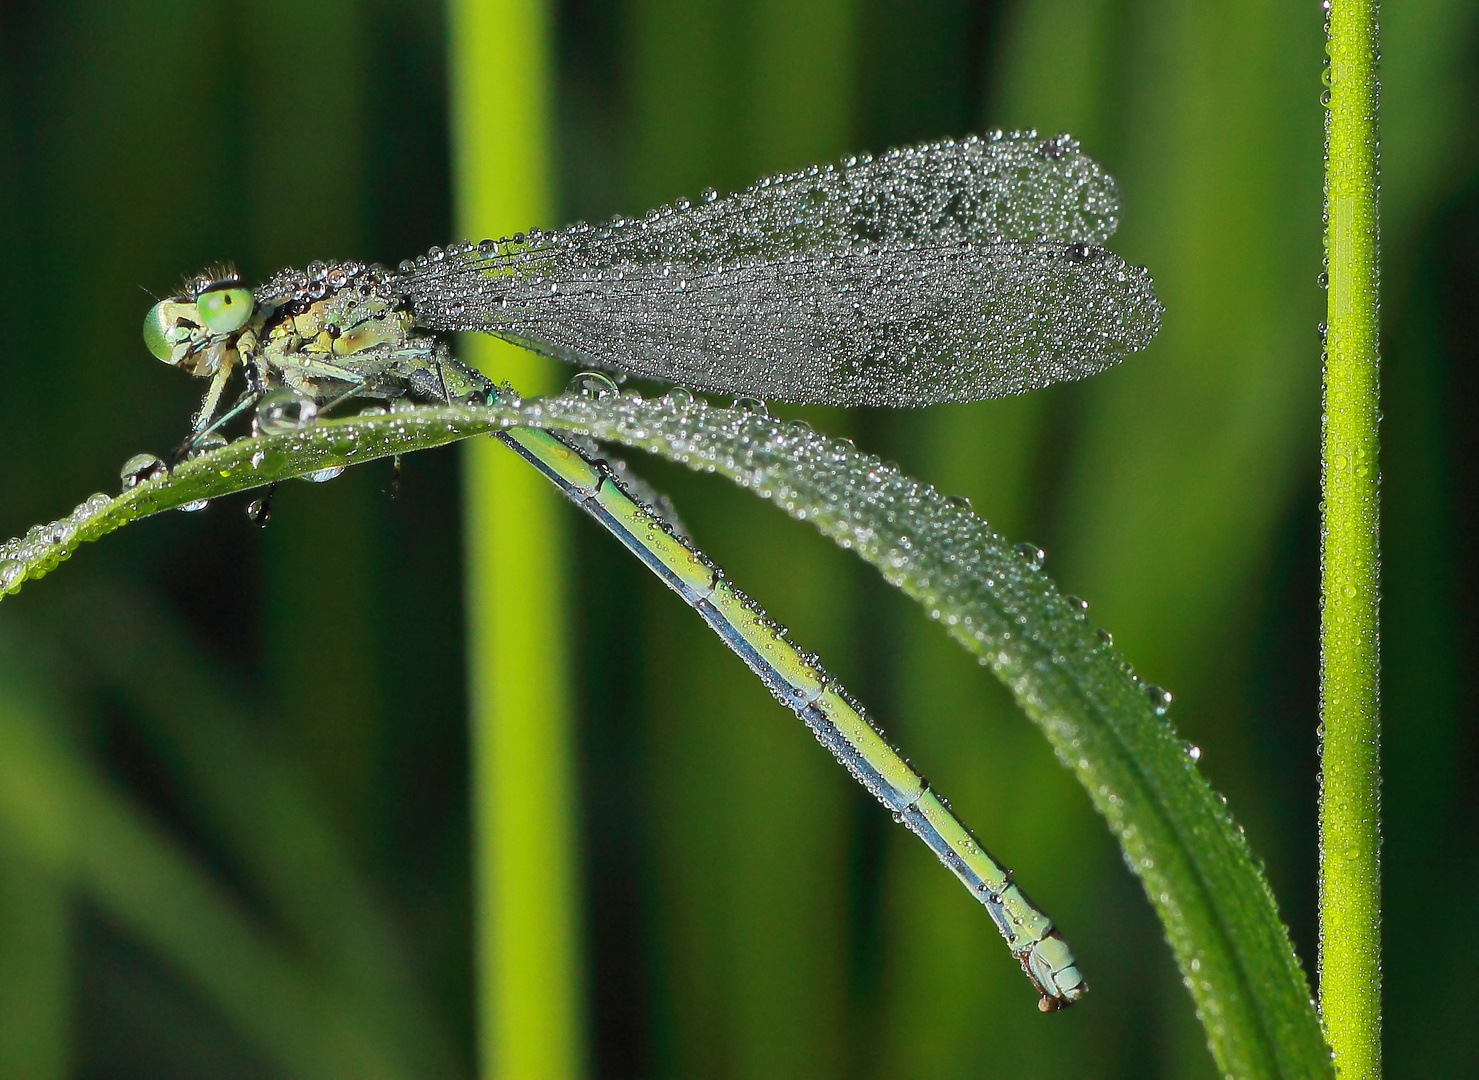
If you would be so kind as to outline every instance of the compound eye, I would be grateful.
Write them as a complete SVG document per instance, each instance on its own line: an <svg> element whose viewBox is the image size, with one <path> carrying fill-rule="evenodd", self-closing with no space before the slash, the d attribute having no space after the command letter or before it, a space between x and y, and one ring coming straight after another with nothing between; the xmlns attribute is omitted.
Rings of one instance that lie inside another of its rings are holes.
<svg viewBox="0 0 1479 1080"><path fill-rule="evenodd" d="M203 292L195 300L202 321L206 328L214 334L232 333L245 325L251 315L254 304L251 292L247 289L239 287L225 287Z"/></svg>
<svg viewBox="0 0 1479 1080"><path fill-rule="evenodd" d="M165 300L156 304L149 310L143 325L143 336L144 342L149 351L160 360L169 364L174 344L171 338L176 330L182 304L175 300Z"/></svg>

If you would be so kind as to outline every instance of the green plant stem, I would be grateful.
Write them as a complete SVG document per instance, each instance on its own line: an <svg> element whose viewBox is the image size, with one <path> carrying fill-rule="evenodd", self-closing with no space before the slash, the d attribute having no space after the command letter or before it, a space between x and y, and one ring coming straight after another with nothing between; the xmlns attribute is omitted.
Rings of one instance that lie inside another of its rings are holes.
<svg viewBox="0 0 1479 1080"><path fill-rule="evenodd" d="M1327 122L1327 183L1329 294L1324 390L1322 548L1321 686L1322 754L1320 822L1320 933L1319 988L1322 1019L1340 1077L1346 1080L1373 1080L1380 1076L1380 973L1378 547L1378 394L1379 270L1377 114L1377 8L1373 0L1335 0L1329 19L1330 95Z"/></svg>
<svg viewBox="0 0 1479 1080"><path fill-rule="evenodd" d="M583 1018L580 993L576 830L565 588L567 547L560 496L511 452L491 440L474 440L464 456L465 528L479 1030L481 1076L503 1080L567 1080L581 1074ZM535 224L550 224L548 15L544 0L458 0L449 7L452 127L458 231L471 238L500 237ZM549 388L548 362L496 339L472 334L461 344L464 357L489 374L531 392Z"/></svg>

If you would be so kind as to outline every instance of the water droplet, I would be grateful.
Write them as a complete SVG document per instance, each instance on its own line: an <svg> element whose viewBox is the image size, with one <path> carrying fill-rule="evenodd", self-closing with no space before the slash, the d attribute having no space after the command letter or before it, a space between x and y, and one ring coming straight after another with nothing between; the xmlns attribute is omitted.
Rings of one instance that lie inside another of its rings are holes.
<svg viewBox="0 0 1479 1080"><path fill-rule="evenodd" d="M692 405L695 399L692 392L682 386L674 386L664 396L664 401L671 406L679 408L686 408Z"/></svg>
<svg viewBox="0 0 1479 1080"><path fill-rule="evenodd" d="M7 591L19 583L24 575L25 570L24 566L19 560L9 560L0 561L0 592Z"/></svg>
<svg viewBox="0 0 1479 1080"><path fill-rule="evenodd" d="M263 435L277 435L290 433L305 427L317 417L318 407L313 399L292 389L284 387L272 391L265 395L257 405L255 413L255 425Z"/></svg>
<svg viewBox="0 0 1479 1080"><path fill-rule="evenodd" d="M769 416L768 405L761 399L750 397L738 397L733 400L731 407L737 410L751 413L761 416Z"/></svg>
<svg viewBox="0 0 1479 1080"><path fill-rule="evenodd" d="M1075 595L1069 595L1065 597L1066 602L1076 615L1082 616L1087 612L1089 605L1087 601Z"/></svg>
<svg viewBox="0 0 1479 1080"><path fill-rule="evenodd" d="M301 478L307 482L316 483L324 483L336 478L345 472L347 466L339 465L318 470L305 474Z"/></svg>
<svg viewBox="0 0 1479 1080"><path fill-rule="evenodd" d="M1329 285L1329 277L1328 273L1323 271L1317 275L1317 283L1320 289L1328 289Z"/></svg>
<svg viewBox="0 0 1479 1080"><path fill-rule="evenodd" d="M210 432L198 438L186 455L190 460L224 447L227 443L226 437L219 432Z"/></svg>
<svg viewBox="0 0 1479 1080"><path fill-rule="evenodd" d="M1187 755L1193 763L1200 762L1202 755L1202 749L1198 746L1194 744L1188 744L1186 750Z"/></svg>
<svg viewBox="0 0 1479 1080"><path fill-rule="evenodd" d="M714 188L710 187L704 189L701 195L701 200L706 204L710 204L714 202L718 199L718 193Z"/></svg>
<svg viewBox="0 0 1479 1080"><path fill-rule="evenodd" d="M246 508L246 515L251 522L259 527L265 527L272 517L272 511L269 497L264 496L251 501Z"/></svg>
<svg viewBox="0 0 1479 1080"><path fill-rule="evenodd" d="M567 384L565 392L571 395L597 400L615 396L618 392L617 384L608 376L599 372L585 371L577 374Z"/></svg>
<svg viewBox="0 0 1479 1080"><path fill-rule="evenodd" d="M181 512L190 513L199 512L207 507L209 500L201 499L181 504L178 508Z"/></svg>
<svg viewBox="0 0 1479 1080"><path fill-rule="evenodd" d="M1114 639L1112 633L1102 628L1095 631L1099 639L1106 647L1112 647Z"/></svg>
<svg viewBox="0 0 1479 1080"><path fill-rule="evenodd" d="M156 455L148 453L139 453L126 460L120 471L123 490L129 490L141 483L153 478L161 470L165 468L164 462Z"/></svg>
<svg viewBox="0 0 1479 1080"><path fill-rule="evenodd" d="M1044 564L1047 555L1044 550L1029 542L1022 542L1013 546L1013 552L1027 563L1033 570L1040 570Z"/></svg>
<svg viewBox="0 0 1479 1080"><path fill-rule="evenodd" d="M1165 715L1168 711L1174 700L1171 692L1157 685L1147 683L1143 689L1151 701L1154 712L1159 716Z"/></svg>
<svg viewBox="0 0 1479 1080"><path fill-rule="evenodd" d="M972 503L968 497L960 495L951 495L946 497L946 503L953 508L969 513L972 511Z"/></svg>

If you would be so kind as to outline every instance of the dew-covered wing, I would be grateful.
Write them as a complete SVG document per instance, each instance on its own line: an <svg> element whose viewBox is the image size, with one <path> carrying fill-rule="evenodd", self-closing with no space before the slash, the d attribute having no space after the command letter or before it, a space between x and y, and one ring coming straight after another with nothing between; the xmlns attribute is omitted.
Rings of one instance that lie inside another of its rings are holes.
<svg viewBox="0 0 1479 1080"><path fill-rule="evenodd" d="M624 371L713 392L789 402L847 405L913 406L1005 396L1098 372L1147 344L1159 325L1160 310L1148 274L1104 250L1080 244L1003 241L930 246L876 245L704 262L611 260L609 252L553 236L533 245L497 244L433 254L395 282L412 304L419 324L438 331L485 331L578 365Z"/></svg>
<svg viewBox="0 0 1479 1080"><path fill-rule="evenodd" d="M650 211L642 218L617 218L599 227L579 224L550 235L535 230L519 240L536 248L546 243L573 244L596 251L610 262L683 262L705 266L747 257L775 258L786 254L851 247L859 243L879 245L983 243L1002 239L1057 241L1103 245L1117 228L1118 194L1114 180L1067 135L1041 137L1033 132L921 144L761 179L747 189L720 198L710 191L696 203L683 200Z"/></svg>

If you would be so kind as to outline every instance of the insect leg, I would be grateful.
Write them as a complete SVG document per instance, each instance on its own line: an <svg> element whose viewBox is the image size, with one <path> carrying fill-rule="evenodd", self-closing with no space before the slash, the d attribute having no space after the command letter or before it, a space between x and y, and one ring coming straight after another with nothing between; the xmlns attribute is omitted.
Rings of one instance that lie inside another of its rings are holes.
<svg viewBox="0 0 1479 1080"><path fill-rule="evenodd" d="M218 405L226 384L232 372L234 364L222 363L213 378L193 424L193 431L198 435L205 431Z"/></svg>

